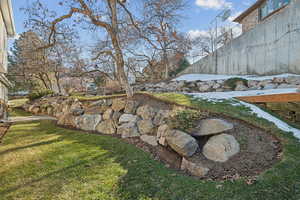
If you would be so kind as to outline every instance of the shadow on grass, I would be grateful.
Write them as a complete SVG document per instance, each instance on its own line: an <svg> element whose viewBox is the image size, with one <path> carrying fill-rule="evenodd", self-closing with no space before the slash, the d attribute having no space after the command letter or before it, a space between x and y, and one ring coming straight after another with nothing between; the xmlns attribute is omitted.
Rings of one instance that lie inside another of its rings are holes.
<svg viewBox="0 0 300 200"><path fill-rule="evenodd" d="M32 148L37 147L43 145L47 145L57 142L61 141L63 139L57 139L49 141L48 141L36 143L28 145L18 147L5 150L6 151L1 151L0 154L0 156L4 154L9 153L16 151L21 150L28 148Z"/></svg>
<svg viewBox="0 0 300 200"><path fill-rule="evenodd" d="M56 135L58 139L51 141L38 143L21 147L17 150L34 147L45 148L49 146L42 154L36 156L44 161L41 166L32 161L28 161L23 165L8 169L7 175L0 173L4 180L8 180L10 175L17 175L19 171L29 170L21 179L25 179L21 184L13 183L6 185L0 179L0 196L14 199L15 195L38 195L34 193L39 192L42 199L59 199L67 191L75 191L73 197L68 199L122 199L127 200L144 199L163 200L172 199L176 200L229 199L270 199L274 200L289 199L300 199L300 161L290 157L271 170L267 171L254 185L247 185L243 180L234 182L221 182L203 181L181 175L165 167L159 162L152 159L150 155L131 145L125 143L119 139L108 136L91 135L81 131L74 131L56 127L50 122L41 122L31 130L31 137L35 135L38 137ZM286 153L300 156L300 146L293 142ZM27 196L23 199L35 198L36 196Z"/></svg>

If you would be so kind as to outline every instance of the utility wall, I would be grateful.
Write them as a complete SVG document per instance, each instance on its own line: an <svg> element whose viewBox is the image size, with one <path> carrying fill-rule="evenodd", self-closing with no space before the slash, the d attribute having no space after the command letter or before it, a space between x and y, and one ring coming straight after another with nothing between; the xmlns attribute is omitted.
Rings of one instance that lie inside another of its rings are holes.
<svg viewBox="0 0 300 200"><path fill-rule="evenodd" d="M181 74L199 73L218 74L253 74L264 75L284 73L293 73L300 74L300 0L293 0L287 7L259 24L253 29L245 33L228 44L220 48L214 53L202 59L194 64L183 72Z"/></svg>

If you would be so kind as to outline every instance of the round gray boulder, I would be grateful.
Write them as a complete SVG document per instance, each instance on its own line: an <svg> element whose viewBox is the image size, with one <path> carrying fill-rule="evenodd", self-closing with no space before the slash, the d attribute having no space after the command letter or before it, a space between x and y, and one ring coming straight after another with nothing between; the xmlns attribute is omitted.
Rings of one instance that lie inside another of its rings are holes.
<svg viewBox="0 0 300 200"><path fill-rule="evenodd" d="M229 158L235 155L240 152L240 146L236 139L231 135L226 134L222 134L220 135L214 136L210 138L203 148L203 155L208 159L217 162L225 162L229 160Z"/></svg>

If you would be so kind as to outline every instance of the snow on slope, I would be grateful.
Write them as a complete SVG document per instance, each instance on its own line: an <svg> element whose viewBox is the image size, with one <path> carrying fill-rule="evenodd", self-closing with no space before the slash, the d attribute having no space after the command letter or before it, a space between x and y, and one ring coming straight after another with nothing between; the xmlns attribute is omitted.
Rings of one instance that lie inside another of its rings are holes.
<svg viewBox="0 0 300 200"><path fill-rule="evenodd" d="M300 130L292 127L286 123L279 119L264 111L255 105L240 101L239 103L251 109L251 111L257 115L258 117L266 119L271 122L272 122L280 129L287 132L292 132L296 138L300 139Z"/></svg>
<svg viewBox="0 0 300 200"><path fill-rule="evenodd" d="M278 89L262 90L258 90L240 91L220 92L216 92L198 93L188 93L196 97L203 98L209 100L228 99L236 97L255 96L263 95L282 94L291 93L295 93L297 92L297 88L288 88L284 89Z"/></svg>
<svg viewBox="0 0 300 200"><path fill-rule="evenodd" d="M257 96L262 95L277 94L292 93L296 93L296 88L292 89L276 89L268 90L260 91L262 90L243 91L221 92L198 93L196 93L188 94L198 98L203 99L211 101L216 101L214 102L233 99L234 97L249 96ZM264 111L255 105L240 101L237 102L233 100L232 105L238 106L239 105L243 105L249 108L250 108L253 113L257 114L257 116L268 120L268 121L272 122L280 129L287 132L292 132L296 138L300 139L300 130L292 127L290 126L286 123L279 119Z"/></svg>
<svg viewBox="0 0 300 200"><path fill-rule="evenodd" d="M243 78L249 80L256 80L260 81L265 80L270 80L274 78L284 78L292 76L299 76L300 78L300 75L292 74L283 74L271 76L264 76L246 75L224 75L206 74L185 74L187 75L183 75L173 80L174 81L179 81L183 80L191 82L192 81L196 81L198 80L203 81L220 80L224 80L236 77Z"/></svg>

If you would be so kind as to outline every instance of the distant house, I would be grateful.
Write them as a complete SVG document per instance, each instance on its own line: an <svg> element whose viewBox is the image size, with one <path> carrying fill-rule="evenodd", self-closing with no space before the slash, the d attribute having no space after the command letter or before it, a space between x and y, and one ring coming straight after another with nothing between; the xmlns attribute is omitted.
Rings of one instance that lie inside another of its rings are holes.
<svg viewBox="0 0 300 200"><path fill-rule="evenodd" d="M8 93L8 89L7 89L10 85L10 83L6 77L7 71L7 54L8 56L7 49L7 41L9 37L14 37L15 35L15 30L13 14L11 0L0 0L0 120L6 118L7 114L7 97Z"/></svg>
<svg viewBox="0 0 300 200"><path fill-rule="evenodd" d="M246 32L253 28L258 24L271 17L275 14L283 9L289 4L291 0L259 0L255 3L249 8L237 17L234 21L235 22L242 24L242 28L243 32Z"/></svg>

